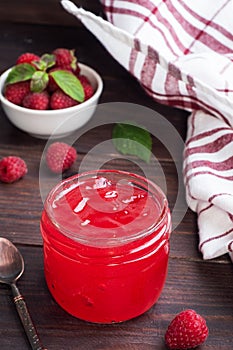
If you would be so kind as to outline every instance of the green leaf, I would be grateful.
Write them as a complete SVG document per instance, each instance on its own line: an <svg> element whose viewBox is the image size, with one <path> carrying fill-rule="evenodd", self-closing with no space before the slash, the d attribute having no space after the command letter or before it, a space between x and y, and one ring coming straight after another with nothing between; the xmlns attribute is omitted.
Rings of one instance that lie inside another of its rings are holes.
<svg viewBox="0 0 233 350"><path fill-rule="evenodd" d="M75 75L68 71L62 70L57 70L50 73L49 73L53 78L57 84L64 92L75 100L79 102L83 102L85 96L83 87L80 81Z"/></svg>
<svg viewBox="0 0 233 350"><path fill-rule="evenodd" d="M119 123L114 126L112 135L114 147L121 153L124 154L134 155L148 163L150 162L151 153L152 147L152 139L150 134L144 127L140 126L133 122L127 122L123 123Z"/></svg>
<svg viewBox="0 0 233 350"><path fill-rule="evenodd" d="M36 68L31 65L27 63L21 63L23 64L19 64L13 67L8 75L7 79L6 80L6 84L11 84L23 81L30 80L35 72L36 70Z"/></svg>
<svg viewBox="0 0 233 350"><path fill-rule="evenodd" d="M42 61L46 63L47 67L48 68L53 67L51 66L55 65L56 62L55 55L51 54L44 54L43 56L42 54L41 61Z"/></svg>
<svg viewBox="0 0 233 350"><path fill-rule="evenodd" d="M70 50L71 57L72 57L71 67L74 71L77 67L77 59L75 55L75 50Z"/></svg>
<svg viewBox="0 0 233 350"><path fill-rule="evenodd" d="M36 71L33 75L30 84L30 88L32 92L42 92L46 87L48 83L49 79L49 77L47 73L42 71Z"/></svg>
<svg viewBox="0 0 233 350"><path fill-rule="evenodd" d="M33 62L33 63L38 69L42 71L46 71L49 67L50 68L55 65L56 61L55 59L55 55L51 54L45 54L43 55L42 55L39 61Z"/></svg>

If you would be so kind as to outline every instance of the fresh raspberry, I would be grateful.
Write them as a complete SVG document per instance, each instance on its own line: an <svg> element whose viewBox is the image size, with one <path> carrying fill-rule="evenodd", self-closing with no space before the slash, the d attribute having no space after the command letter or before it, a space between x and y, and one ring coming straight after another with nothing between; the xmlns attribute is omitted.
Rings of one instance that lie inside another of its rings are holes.
<svg viewBox="0 0 233 350"><path fill-rule="evenodd" d="M90 85L91 85L91 84L88 78L84 75L79 75L78 78L83 86Z"/></svg>
<svg viewBox="0 0 233 350"><path fill-rule="evenodd" d="M51 96L50 101L50 106L52 110L68 108L79 104L79 102L75 100L60 90L56 90Z"/></svg>
<svg viewBox="0 0 233 350"><path fill-rule="evenodd" d="M47 110L49 107L49 94L45 91L41 91L43 92L32 92L28 94L24 97L22 105L26 108L38 110Z"/></svg>
<svg viewBox="0 0 233 350"><path fill-rule="evenodd" d="M52 76L52 75L49 74L49 81L47 87L48 91L51 93L57 90L58 88L59 90L59 87ZM58 67L55 68L53 68L49 70L49 73L51 73L55 71L62 69Z"/></svg>
<svg viewBox="0 0 233 350"><path fill-rule="evenodd" d="M183 311L176 316L171 322L166 331L165 336L165 341L168 348L173 350L178 349L182 350L195 348L201 344L205 341L208 335L208 330L205 319L201 316L191 309Z"/></svg>
<svg viewBox="0 0 233 350"><path fill-rule="evenodd" d="M6 99L13 103L17 105L22 105L22 102L24 98L30 91L30 82L28 81L23 81L21 82L20 82L12 84L8 84L5 89L4 95Z"/></svg>
<svg viewBox="0 0 233 350"><path fill-rule="evenodd" d="M41 58L37 55L33 53L27 52L19 56L17 60L16 59L16 64L29 63L29 64L33 62L31 61L39 61L40 59Z"/></svg>
<svg viewBox="0 0 233 350"><path fill-rule="evenodd" d="M75 161L77 157L77 153L74 147L62 142L55 142L49 146L46 153L46 161L47 165L52 172L57 173L61 173L71 167Z"/></svg>
<svg viewBox="0 0 233 350"><path fill-rule="evenodd" d="M93 96L94 92L94 90L89 80L86 76L82 75L81 76L80 74L79 79L83 87L84 91L85 98L84 99L85 101L89 99L89 98Z"/></svg>
<svg viewBox="0 0 233 350"><path fill-rule="evenodd" d="M56 66L63 68L63 69L74 70L76 69L76 58L74 54L74 50L69 50L65 48L57 48L52 52L55 56L56 62Z"/></svg>
<svg viewBox="0 0 233 350"><path fill-rule="evenodd" d="M94 90L92 86L91 85L87 85L85 86L84 87L84 93L85 97L84 99L85 101L89 99L89 98L93 96L94 92Z"/></svg>
<svg viewBox="0 0 233 350"><path fill-rule="evenodd" d="M73 73L78 77L80 73L81 70L78 63L76 63L76 67L74 68L73 69Z"/></svg>
<svg viewBox="0 0 233 350"><path fill-rule="evenodd" d="M9 157L5 157L0 160L0 180L3 182L8 183L12 183L18 180L24 176L27 172L27 166L25 162L22 158L15 156L7 156Z"/></svg>

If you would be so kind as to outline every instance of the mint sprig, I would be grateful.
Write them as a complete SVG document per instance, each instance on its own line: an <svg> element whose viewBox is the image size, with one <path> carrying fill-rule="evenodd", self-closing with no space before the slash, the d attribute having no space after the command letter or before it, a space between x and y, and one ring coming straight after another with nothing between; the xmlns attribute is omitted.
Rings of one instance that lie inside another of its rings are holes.
<svg viewBox="0 0 233 350"><path fill-rule="evenodd" d="M112 134L112 140L115 147L117 151L125 155L127 154L136 156L149 164L150 160L152 147L152 139L151 135L144 127L139 125L134 122L130 122L126 121L125 123L118 123L114 126Z"/></svg>
<svg viewBox="0 0 233 350"><path fill-rule="evenodd" d="M48 83L49 79L49 74L43 71L36 71L33 75L30 82L30 90L33 92L42 92L46 87Z"/></svg>
<svg viewBox="0 0 233 350"><path fill-rule="evenodd" d="M72 98L80 103L84 101L85 96L84 89L80 81L76 76L76 75L69 71L61 69L49 70L56 65L56 58L54 54L44 53L38 61L33 61L32 64L26 63L19 64L13 67L10 72L6 80L6 84L11 84L28 80L30 80L30 90L33 92L41 92L45 90L48 86L50 77L52 77L55 81L62 91ZM77 67L77 59L74 53L74 50L71 50L70 53L72 58L71 67L74 71Z"/></svg>
<svg viewBox="0 0 233 350"><path fill-rule="evenodd" d="M8 75L7 79L6 80L6 84L11 84L23 81L30 80L35 72L36 72L36 68L33 66L27 63L23 63L13 67Z"/></svg>
<svg viewBox="0 0 233 350"><path fill-rule="evenodd" d="M47 54L42 55L39 61L33 62L33 63L37 68L38 70L45 71L49 68L53 67L54 66L56 62L55 55L45 53Z"/></svg>

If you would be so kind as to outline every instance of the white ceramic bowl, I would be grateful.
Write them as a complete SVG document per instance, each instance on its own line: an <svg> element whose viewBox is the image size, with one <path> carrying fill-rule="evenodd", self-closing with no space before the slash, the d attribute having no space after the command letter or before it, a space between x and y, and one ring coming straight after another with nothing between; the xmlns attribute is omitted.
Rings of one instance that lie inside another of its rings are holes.
<svg viewBox="0 0 233 350"><path fill-rule="evenodd" d="M86 101L76 106L64 109L54 110L38 110L28 109L14 104L7 100L3 95L3 90L5 81L11 69L9 69L2 74L0 78L0 98L4 112L12 123L21 130L30 134L35 137L44 138L54 138L65 137L81 127L89 121L94 113L100 96L103 89L103 82L99 74L91 68L83 64L79 63L81 74L84 74L89 80L95 91L94 95Z"/></svg>

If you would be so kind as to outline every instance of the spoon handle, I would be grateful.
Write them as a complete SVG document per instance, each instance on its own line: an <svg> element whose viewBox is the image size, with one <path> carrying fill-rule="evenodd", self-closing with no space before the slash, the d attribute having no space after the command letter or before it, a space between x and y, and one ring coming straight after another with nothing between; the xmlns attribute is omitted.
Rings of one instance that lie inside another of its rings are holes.
<svg viewBox="0 0 233 350"><path fill-rule="evenodd" d="M46 350L43 346L40 340L37 332L30 315L25 301L23 297L20 293L16 285L14 284L11 285L14 298L14 302L15 304L20 318L29 341L32 349L35 350Z"/></svg>

